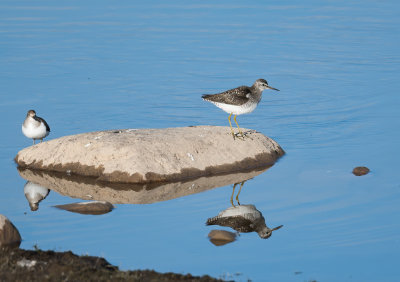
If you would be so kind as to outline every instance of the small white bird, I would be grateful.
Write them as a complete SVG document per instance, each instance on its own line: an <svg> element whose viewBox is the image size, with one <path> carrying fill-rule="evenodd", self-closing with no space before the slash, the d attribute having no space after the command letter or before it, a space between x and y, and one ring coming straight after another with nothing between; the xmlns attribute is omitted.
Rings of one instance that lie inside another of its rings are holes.
<svg viewBox="0 0 400 282"><path fill-rule="evenodd" d="M50 127L44 119L37 116L36 117L36 112L33 110L29 110L27 113L26 119L24 121L22 125L22 131L25 136L33 139L33 144L35 144L35 140L41 139L41 143L45 137L49 135L50 131Z"/></svg>

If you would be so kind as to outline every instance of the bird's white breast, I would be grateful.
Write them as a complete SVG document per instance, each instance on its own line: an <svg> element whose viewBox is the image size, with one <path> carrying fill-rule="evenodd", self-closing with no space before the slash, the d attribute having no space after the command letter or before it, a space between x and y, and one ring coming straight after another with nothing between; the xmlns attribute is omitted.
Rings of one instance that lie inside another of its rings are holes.
<svg viewBox="0 0 400 282"><path fill-rule="evenodd" d="M41 139L45 137L50 133L48 131L47 133L46 127L43 122L40 122L40 125L36 127L34 121L30 121L28 122L23 124L22 127L22 131L25 136L29 138L36 139Z"/></svg>
<svg viewBox="0 0 400 282"><path fill-rule="evenodd" d="M235 217L240 216L253 220L255 220L261 217L261 216L260 212L256 209L254 205L238 205L240 206L231 207L223 211L218 214L219 217Z"/></svg>
<svg viewBox="0 0 400 282"><path fill-rule="evenodd" d="M240 106L227 104L220 103L216 102L211 102L226 112L230 114L238 115L245 114L252 112L257 107L257 103L248 101L250 102L248 102Z"/></svg>
<svg viewBox="0 0 400 282"><path fill-rule="evenodd" d="M25 184L24 189L24 193L27 198L32 201L37 202L46 197L49 191L48 189L41 186L35 183L29 181Z"/></svg>

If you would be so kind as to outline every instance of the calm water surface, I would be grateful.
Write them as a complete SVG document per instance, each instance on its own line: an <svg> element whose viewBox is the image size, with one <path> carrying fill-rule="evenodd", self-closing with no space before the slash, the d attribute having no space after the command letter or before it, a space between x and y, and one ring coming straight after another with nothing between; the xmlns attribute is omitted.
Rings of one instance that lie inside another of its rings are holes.
<svg viewBox="0 0 400 282"><path fill-rule="evenodd" d="M2 125L0 147L0 174L1 180L0 213L10 218L23 235L22 248L31 249L36 244L39 248L102 256L122 269L150 268L162 272L170 271L223 277L240 281L309 281L398 281L400 252L400 179L398 171L400 114L399 108L400 40L399 1L289 1L285 2L205 1L151 1L147 3L99 1L70 1L63 3L51 1L4 1L0 2L0 72ZM264 216L269 227L285 225L265 241L255 233L241 234L237 241L221 247L212 245L206 236L214 227L205 226L206 220L230 206L231 185L167 201L144 205L120 204L110 213L98 216L75 214L53 208L53 206L79 201L52 191L35 213L31 211L23 191L25 180L20 177L13 160L19 150L32 144L22 135L20 127L27 110L32 108L49 122L52 131L48 139L90 131L125 128L159 128L195 125L227 125L227 114L200 99L201 94L218 92L244 84L250 85L258 78L264 78L281 92L265 91L262 101L253 113L237 118L241 126L255 129L275 139L288 152L277 164L264 173L245 183L240 195L240 203L254 205ZM350 173L358 165L368 166L372 172L366 176L356 177Z"/></svg>

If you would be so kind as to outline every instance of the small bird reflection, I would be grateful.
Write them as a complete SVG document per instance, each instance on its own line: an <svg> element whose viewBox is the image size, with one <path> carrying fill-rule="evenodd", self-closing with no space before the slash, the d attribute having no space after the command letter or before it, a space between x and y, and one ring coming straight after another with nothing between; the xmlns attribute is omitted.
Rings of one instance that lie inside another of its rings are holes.
<svg viewBox="0 0 400 282"><path fill-rule="evenodd" d="M50 191L50 190L33 182L29 181L28 180L24 186L24 193L29 203L29 205L32 211L36 211L39 207L39 203L46 198Z"/></svg>
<svg viewBox="0 0 400 282"><path fill-rule="evenodd" d="M241 205L239 202L239 195L244 183L245 182L241 182L239 191L236 198L238 205L235 206L233 202L233 198L236 186L240 183L236 183L233 187L233 191L231 197L231 204L232 206L222 211L216 216L208 219L206 223L208 225L217 225L221 226L230 227L235 230L241 233L257 232L260 238L265 239L269 238L271 236L273 231L280 229L283 225L278 226L272 229L267 226L265 222L265 219L260 211L258 211L254 205Z"/></svg>

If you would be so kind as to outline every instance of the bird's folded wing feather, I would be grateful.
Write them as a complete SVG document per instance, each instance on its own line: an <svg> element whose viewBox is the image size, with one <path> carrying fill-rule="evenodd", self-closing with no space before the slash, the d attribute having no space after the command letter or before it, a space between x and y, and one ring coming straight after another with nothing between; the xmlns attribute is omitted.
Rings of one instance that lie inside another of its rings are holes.
<svg viewBox="0 0 400 282"><path fill-rule="evenodd" d="M34 119L40 122L43 122L46 127L46 129L49 133L50 132L50 128L46 121L42 118L40 117L34 116Z"/></svg>
<svg viewBox="0 0 400 282"><path fill-rule="evenodd" d="M208 101L212 102L230 104L239 106L244 104L249 101L248 95L250 92L250 88L246 86L242 86L237 88L229 90L226 91L218 94L210 95L203 95L202 98Z"/></svg>
<svg viewBox="0 0 400 282"><path fill-rule="evenodd" d="M229 217L225 217L215 216L217 217L210 218L207 220L206 225L217 225L221 226L230 227L237 231L242 232L250 232L254 231L254 227L252 221L249 220L241 216Z"/></svg>

